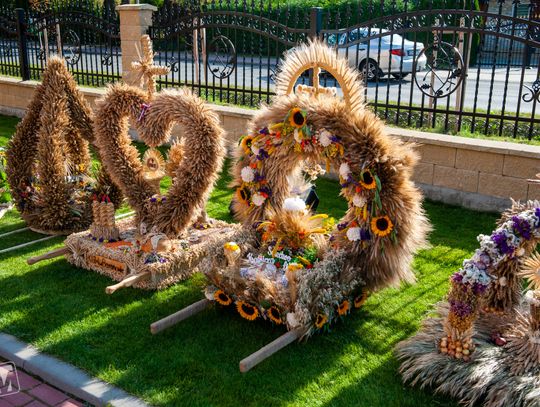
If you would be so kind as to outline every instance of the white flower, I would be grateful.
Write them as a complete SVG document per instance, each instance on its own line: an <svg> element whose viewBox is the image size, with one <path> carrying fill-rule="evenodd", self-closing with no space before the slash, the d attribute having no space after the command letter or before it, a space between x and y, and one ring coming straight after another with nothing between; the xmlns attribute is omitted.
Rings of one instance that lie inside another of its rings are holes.
<svg viewBox="0 0 540 407"><path fill-rule="evenodd" d="M324 147L326 147L333 143L331 138L332 137L331 133L326 130L327 129L322 129L318 134L318 139L320 144Z"/></svg>
<svg viewBox="0 0 540 407"><path fill-rule="evenodd" d="M259 155L260 148L254 143L252 143L251 148L252 151L254 155Z"/></svg>
<svg viewBox="0 0 540 407"><path fill-rule="evenodd" d="M359 232L362 230L358 227L350 227L347 231L346 235L349 240L352 241L357 241L361 240L361 233Z"/></svg>
<svg viewBox="0 0 540 407"><path fill-rule="evenodd" d="M357 194L356 193L353 197L352 201L354 206L361 208L364 207L367 202L366 198L364 196Z"/></svg>
<svg viewBox="0 0 540 407"><path fill-rule="evenodd" d="M500 277L498 280L499 285L503 287L507 285L507 281L506 277L502 276L504 277Z"/></svg>
<svg viewBox="0 0 540 407"><path fill-rule="evenodd" d="M342 179L347 180L350 173L351 172L348 163L343 163L340 165L339 172L339 173Z"/></svg>
<svg viewBox="0 0 540 407"><path fill-rule="evenodd" d="M253 194L252 197L252 201L254 205L258 206L262 206L264 203L266 199L266 197L260 193L256 192L258 193Z"/></svg>
<svg viewBox="0 0 540 407"><path fill-rule="evenodd" d="M294 328L300 325L296 317L296 314L291 312L286 315L287 324L290 328Z"/></svg>
<svg viewBox="0 0 540 407"><path fill-rule="evenodd" d="M299 130L297 127L294 131L294 138L297 143L301 143L302 139L300 136Z"/></svg>
<svg viewBox="0 0 540 407"><path fill-rule="evenodd" d="M254 171L251 167L247 166L246 166L242 168L241 173L241 177L243 182L249 183L253 181L255 176L255 172Z"/></svg>
<svg viewBox="0 0 540 407"><path fill-rule="evenodd" d="M286 199L285 200L283 204L283 209L287 211L294 212L303 212L306 210L306 206L305 201L298 197L290 197Z"/></svg>
<svg viewBox="0 0 540 407"><path fill-rule="evenodd" d="M205 289L205 296L207 299L212 301L215 300L214 295L217 290L217 288L213 286L207 286Z"/></svg>

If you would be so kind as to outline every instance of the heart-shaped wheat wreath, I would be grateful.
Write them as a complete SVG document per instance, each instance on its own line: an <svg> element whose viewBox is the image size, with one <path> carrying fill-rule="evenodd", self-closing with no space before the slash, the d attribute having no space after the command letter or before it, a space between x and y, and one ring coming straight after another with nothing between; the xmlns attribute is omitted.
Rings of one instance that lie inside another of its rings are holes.
<svg viewBox="0 0 540 407"><path fill-rule="evenodd" d="M149 231L164 233L171 237L177 236L204 210L204 206L222 164L225 151L223 144L223 134L217 115L199 98L187 89L162 91L153 97L143 90L122 84L116 84L109 87L105 98L98 102L97 118L95 125L96 140L105 166L113 179L124 193L137 215L137 223ZM184 129L184 153L173 178L173 183L166 196L155 198L155 189L144 176L144 168L138 157L138 151L132 144L128 132L130 118L144 143L151 147L156 147L170 141L171 131L175 122Z"/></svg>

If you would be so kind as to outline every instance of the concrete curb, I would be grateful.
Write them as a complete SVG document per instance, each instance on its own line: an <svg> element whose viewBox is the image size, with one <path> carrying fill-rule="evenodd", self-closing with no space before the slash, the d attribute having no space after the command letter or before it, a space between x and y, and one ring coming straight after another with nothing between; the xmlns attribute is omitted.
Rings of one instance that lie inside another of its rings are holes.
<svg viewBox="0 0 540 407"><path fill-rule="evenodd" d="M124 391L98 379L91 377L81 370L55 358L42 353L32 346L20 341L12 335L0 333L0 357L13 362L19 367L30 373L40 377L45 381L56 387L81 399L97 406L134 407L148 407L148 404Z"/></svg>

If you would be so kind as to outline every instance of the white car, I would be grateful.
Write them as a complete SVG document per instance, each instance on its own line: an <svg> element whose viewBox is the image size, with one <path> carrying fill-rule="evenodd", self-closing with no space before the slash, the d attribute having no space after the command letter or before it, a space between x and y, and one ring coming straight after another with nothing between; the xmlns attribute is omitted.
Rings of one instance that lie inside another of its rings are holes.
<svg viewBox="0 0 540 407"><path fill-rule="evenodd" d="M424 48L424 43L410 41L397 34L391 34L388 30L376 28L358 28L347 33L331 34L326 37L329 45L337 46L339 55L347 57L351 66L357 67L366 76L368 81L373 81L386 75L390 74L397 79L404 78L414 71L420 71L425 70L427 62L425 54L419 55ZM417 65L415 70L415 59Z"/></svg>

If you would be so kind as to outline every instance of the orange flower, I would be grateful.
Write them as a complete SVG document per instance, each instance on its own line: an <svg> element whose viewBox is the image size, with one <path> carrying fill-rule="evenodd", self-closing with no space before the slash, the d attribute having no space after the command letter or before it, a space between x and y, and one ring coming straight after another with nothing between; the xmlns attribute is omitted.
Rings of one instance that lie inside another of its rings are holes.
<svg viewBox="0 0 540 407"><path fill-rule="evenodd" d="M350 306L350 304L348 300L344 300L338 307L338 314L341 316L346 315L349 310Z"/></svg>
<svg viewBox="0 0 540 407"><path fill-rule="evenodd" d="M316 318L315 325L318 329L320 329L326 324L328 320L327 316L322 314L318 314Z"/></svg>
<svg viewBox="0 0 540 407"><path fill-rule="evenodd" d="M377 184L375 178L369 169L366 169L361 172L359 182L361 186L368 190L376 188Z"/></svg>
<svg viewBox="0 0 540 407"><path fill-rule="evenodd" d="M231 304L232 302L232 298L225 293L225 292L221 290L217 290L214 294L214 299L220 304L224 306L227 306Z"/></svg>
<svg viewBox="0 0 540 407"><path fill-rule="evenodd" d="M259 313L258 309L254 306L248 303L241 301L237 301L236 304L237 310L242 317L248 320L252 321L256 319L259 315Z"/></svg>
<svg viewBox="0 0 540 407"><path fill-rule="evenodd" d="M373 233L377 236L384 237L391 233L393 229L393 223L387 215L372 218L371 223L371 229Z"/></svg>

